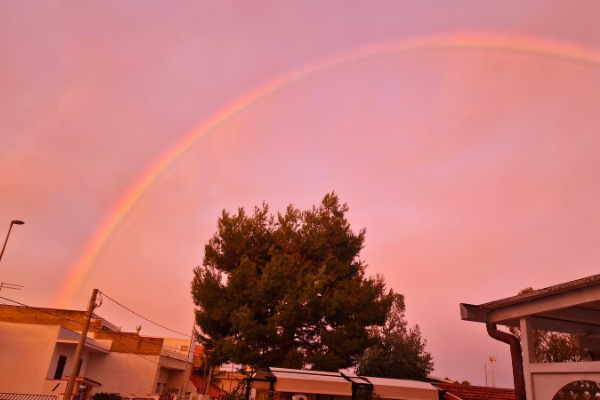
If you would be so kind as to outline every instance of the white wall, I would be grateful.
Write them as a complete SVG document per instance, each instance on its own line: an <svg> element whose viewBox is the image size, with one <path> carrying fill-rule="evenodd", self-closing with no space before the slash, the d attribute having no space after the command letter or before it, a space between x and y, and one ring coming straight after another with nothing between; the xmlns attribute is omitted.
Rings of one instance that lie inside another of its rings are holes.
<svg viewBox="0 0 600 400"><path fill-rule="evenodd" d="M132 353L111 353L107 354L99 353L90 353L89 363L87 367L86 377L102 384L102 387L93 389L92 393L102 392L119 393L123 396L128 397L144 397L153 395L158 375L158 363L161 356L155 355L143 355L139 356Z"/></svg>
<svg viewBox="0 0 600 400"><path fill-rule="evenodd" d="M59 330L58 326L33 325L4 322L0 322L0 391L4 392L34 394L43 394L49 367L54 351Z"/></svg>
<svg viewBox="0 0 600 400"><path fill-rule="evenodd" d="M0 392L32 394L52 394L59 395L64 392L65 381L53 380L60 355L68 356L62 378L71 374L76 344L56 343L60 327L54 326L0 322ZM145 397L154 394L157 380L161 375L162 382L180 387L185 361L163 358L162 362L179 370L166 369L159 376L159 364L162 358L158 355L138 355L130 353L98 353L85 350L82 355L83 360L80 375L101 383L102 387L94 389L92 393L101 392L113 392L129 397ZM172 340L170 344L174 347L178 345L189 345L189 341L180 341ZM52 393L57 383L61 385Z"/></svg>
<svg viewBox="0 0 600 400"><path fill-rule="evenodd" d="M48 367L46 378L52 380L54 377L60 356L66 356L66 362L61 379L71 375L74 359L74 355L77 345L73 343L56 343L55 349ZM81 356L83 360L82 365L79 372L79 376L85 376L88 363L89 363L89 350L84 349Z"/></svg>
<svg viewBox="0 0 600 400"><path fill-rule="evenodd" d="M189 352L190 358L189 356L190 363L193 359L193 353L195 342L192 342L191 346L191 350L189 350L190 344L190 339L166 338L164 337L163 346L178 350L182 354L187 356ZM183 345L187 350L182 350Z"/></svg>
<svg viewBox="0 0 600 400"><path fill-rule="evenodd" d="M155 393L160 394L164 394L165 390L165 389L167 389L167 385L169 374L169 370L168 370L164 368L160 368L159 375L157 380L157 384L160 383L160 388L156 387Z"/></svg>

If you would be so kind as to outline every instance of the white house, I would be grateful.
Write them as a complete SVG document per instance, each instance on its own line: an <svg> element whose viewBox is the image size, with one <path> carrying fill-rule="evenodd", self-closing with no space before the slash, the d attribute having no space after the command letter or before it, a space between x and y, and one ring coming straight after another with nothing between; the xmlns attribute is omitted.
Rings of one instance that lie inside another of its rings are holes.
<svg viewBox="0 0 600 400"><path fill-rule="evenodd" d="M83 353L79 363L76 390L83 393L85 398L96 392L120 393L123 397L149 397L161 394L167 389L181 389L183 383L183 391L195 393L196 389L189 379L192 369L193 352L189 351L190 340L170 338L142 336L135 332L122 332L120 328L94 314L91 322ZM59 399L63 394L73 366L75 349L81 337L81 330L84 319L84 311L5 306L0 305L0 393L11 393L37 395L56 395Z"/></svg>
<svg viewBox="0 0 600 400"><path fill-rule="evenodd" d="M523 294L489 302L481 305L460 304L462 320L484 323L489 335L510 345L516 394L517 400L538 400L570 398L600 398L600 275L595 275ZM584 362L537 363L534 356L533 329L573 334L578 341L579 345L588 350L589 360ZM497 324L509 327L521 327L521 342L511 334L497 329Z"/></svg>

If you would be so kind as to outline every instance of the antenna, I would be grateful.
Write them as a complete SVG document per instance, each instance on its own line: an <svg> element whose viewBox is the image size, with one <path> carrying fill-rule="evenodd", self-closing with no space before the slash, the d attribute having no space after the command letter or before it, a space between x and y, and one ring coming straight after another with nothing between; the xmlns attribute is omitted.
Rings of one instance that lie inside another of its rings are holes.
<svg viewBox="0 0 600 400"><path fill-rule="evenodd" d="M0 282L0 292L4 287L5 289L20 290L24 286L15 284L8 283Z"/></svg>

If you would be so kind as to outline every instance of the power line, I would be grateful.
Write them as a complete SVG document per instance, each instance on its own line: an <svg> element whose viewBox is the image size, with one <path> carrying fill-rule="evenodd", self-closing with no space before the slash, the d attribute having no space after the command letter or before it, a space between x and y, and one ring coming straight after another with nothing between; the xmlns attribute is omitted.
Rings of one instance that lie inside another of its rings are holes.
<svg viewBox="0 0 600 400"><path fill-rule="evenodd" d="M21 308L22 308L21 306L17 306L11 305L5 302L0 300L0 304L2 304L11 307L15 307L14 309L18 312L25 315L26 314L22 311L18 309ZM50 331L55 333L56 331L49 326L48 325L40 324L40 326ZM5 300L9 300L2 297L0 297L1 298ZM26 308L27 307L23 307L24 308Z"/></svg>
<svg viewBox="0 0 600 400"><path fill-rule="evenodd" d="M157 365L160 365L160 363L149 359L144 357L139 354L134 352L134 350L133 350L128 347L122 342L117 339L113 334L111 331L103 331L110 335L114 340L123 346L123 347L131 352L131 354L133 354L147 361Z"/></svg>
<svg viewBox="0 0 600 400"><path fill-rule="evenodd" d="M66 317L48 312L40 308L29 306L11 299L6 298L1 296L0 299L6 300L17 304L22 307L33 309L40 312L60 318L73 322L80 325L83 325L83 323L77 321ZM124 343L120 341L115 337L111 331L101 331L108 334L117 342L122 345L122 346L133 354L145 360L153 363L157 365L161 365L156 362L144 357L139 354L135 353L131 348L127 347ZM22 313L19 309L18 311ZM6 303L3 304L7 305Z"/></svg>
<svg viewBox="0 0 600 400"><path fill-rule="evenodd" d="M113 299L105 293L104 292L100 292L101 294L118 305L139 317L151 323L169 331L173 332L186 337L191 338L192 336L188 334L183 333L166 327L151 320L130 309L117 301Z"/></svg>
<svg viewBox="0 0 600 400"><path fill-rule="evenodd" d="M23 307L26 308L26 306L16 306L10 305L0 300L0 303L10 307L14 307L15 310L20 313L24 315L25 315L24 311L18 309ZM53 329L49 326L43 324L39 325L39 326L53 333L53 334L57 334L57 331ZM72 355L74 358L76 349L74 349L71 355ZM2 297L2 299L7 300L14 302L16 301L8 299Z"/></svg>
<svg viewBox="0 0 600 400"><path fill-rule="evenodd" d="M23 307L32 309L43 313L73 322L80 325L84 324L80 322L63 316L46 311L45 312L43 308L34 307L23 304L11 299L0 297L0 299L3 299L18 304L18 305ZM101 330L101 332L105 332L110 334L111 331ZM140 336L140 340L144 342L144 338ZM149 338L145 341L150 341L151 338ZM132 349L127 349L130 350Z"/></svg>
<svg viewBox="0 0 600 400"><path fill-rule="evenodd" d="M48 312L41 308L29 306L11 299L6 298L0 296L0 299L6 300L14 303L19 305L20 306L36 310L37 311L53 316L64 319L77 324L82 325L84 324L80 322L66 317Z"/></svg>

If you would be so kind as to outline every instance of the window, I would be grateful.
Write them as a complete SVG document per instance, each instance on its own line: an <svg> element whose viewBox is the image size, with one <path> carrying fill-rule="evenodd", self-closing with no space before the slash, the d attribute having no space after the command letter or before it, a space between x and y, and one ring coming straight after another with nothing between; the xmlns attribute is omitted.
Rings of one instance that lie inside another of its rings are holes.
<svg viewBox="0 0 600 400"><path fill-rule="evenodd" d="M66 356L62 356L62 354L59 358L57 365L57 367L54 375L54 379L62 379L62 374L63 376L64 369L66 362Z"/></svg>

